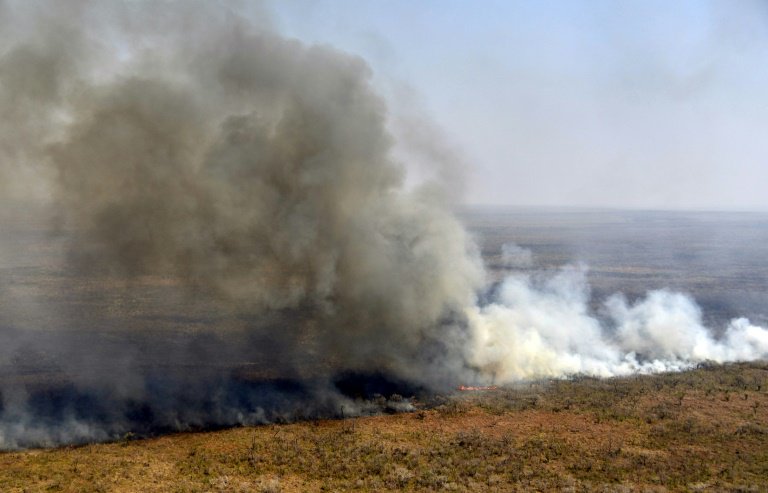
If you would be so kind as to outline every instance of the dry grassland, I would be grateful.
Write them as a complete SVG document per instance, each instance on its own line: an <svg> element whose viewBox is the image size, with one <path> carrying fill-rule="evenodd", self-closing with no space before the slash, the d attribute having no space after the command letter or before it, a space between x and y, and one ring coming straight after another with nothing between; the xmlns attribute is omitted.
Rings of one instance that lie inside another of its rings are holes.
<svg viewBox="0 0 768 493"><path fill-rule="evenodd" d="M49 450L0 453L0 492L62 491L67 492L261 492L362 491L768 491L768 364L742 364L702 368L684 373L605 380L590 379L544 382L484 392L470 392L444 398L413 413L334 421L320 421L165 436L159 438Z"/></svg>

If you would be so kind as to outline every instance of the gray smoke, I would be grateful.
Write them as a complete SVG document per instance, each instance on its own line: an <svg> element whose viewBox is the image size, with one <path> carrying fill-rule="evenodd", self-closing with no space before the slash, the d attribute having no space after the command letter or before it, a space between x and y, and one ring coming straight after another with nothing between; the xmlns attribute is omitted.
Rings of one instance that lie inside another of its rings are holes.
<svg viewBox="0 0 768 493"><path fill-rule="evenodd" d="M402 170L390 157L392 142L384 128L385 106L370 88L368 68L362 60L326 47L306 46L246 23L231 12L198 3L125 4L113 10L85 2L84 11L47 21L40 39L18 39L2 56L3 106L4 120L25 136L8 135L6 162L17 163L23 153L53 176L52 195L66 229L81 232L71 248L83 266L103 266L123 276L166 275L194 288L257 310L303 309L313 312L314 330L326 332L333 351L350 360L411 358L424 339L435 336L436 321L452 309L468 304L482 272L462 227L427 194L401 194ZM113 29L88 30L90 18L107 16ZM124 60L104 64L109 52L116 50Z"/></svg>
<svg viewBox="0 0 768 493"><path fill-rule="evenodd" d="M615 324L605 327L588 312L588 290L582 278L563 274L542 287L513 275L485 305L475 301L484 283L484 270L475 245L445 203L454 190L441 191L435 183L406 192L403 167L396 162L384 102L372 91L369 68L361 59L325 46L310 46L277 35L265 21L246 21L226 4L210 2L0 2L0 174L5 223L0 254L0 448L112 439L128 431L141 433L368 412L375 403L358 399L403 388L443 389L454 384L583 373L604 375L679 368L701 359L726 360L767 356L766 330L738 321L724 343L710 338L692 301L665 292L631 307L617 297L608 303ZM432 127L422 126L409 143L424 157L449 163L448 174L459 176L444 148L430 149ZM508 268L531 266L531 252L509 245L503 255Z"/></svg>
<svg viewBox="0 0 768 493"><path fill-rule="evenodd" d="M162 428L264 421L265 408L286 416L305 408L310 415L338 407L339 396L329 397L324 381L340 371L374 371L430 386L452 382L465 365L461 356L468 332L461 311L471 303L484 275L474 245L431 186L403 193L403 168L392 158L393 141L386 129L386 107L371 89L370 70L361 59L324 46L310 46L279 36L263 25L246 21L225 5L207 2L114 2L3 2L0 58L0 164L4 200L39 197L49 204L57 241L63 245L60 268L69 279L35 294L22 315L5 312L5 363L15 370L43 354L57 354L51 365L75 386L62 394L37 393L15 382L2 389L0 447L108 438L142 421L126 418L125 406ZM203 336L185 337L183 347L163 346L163 350L104 342L98 334L116 330L130 331L162 301L186 311L205 304L213 315ZM244 392L216 373L189 378L157 370L158 362L176 362L179 367L225 365L227 361L256 361L273 374L317 379L308 390L259 389L257 403L230 402ZM36 308L51 312L53 330L34 333L18 327L34 326ZM196 393L216 401L179 416L178 408ZM83 399L103 400L100 422L90 423L91 410L78 407ZM46 409L46 401L66 400L64 415ZM63 329L93 327L88 336ZM174 301L150 299L152 290ZM6 306L23 296L8 294ZM60 301L66 291L77 303ZM299 402L276 406L283 398ZM219 389L226 397L208 397Z"/></svg>

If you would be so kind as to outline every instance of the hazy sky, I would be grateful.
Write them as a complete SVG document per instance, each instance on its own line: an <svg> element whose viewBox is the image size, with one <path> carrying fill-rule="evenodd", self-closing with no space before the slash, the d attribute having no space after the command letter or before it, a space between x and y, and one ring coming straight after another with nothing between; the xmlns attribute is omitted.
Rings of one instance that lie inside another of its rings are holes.
<svg viewBox="0 0 768 493"><path fill-rule="evenodd" d="M604 206L666 208L768 209L768 2L744 0L714 1L546 1L278 0L270 5L280 32L308 41L329 44L364 57L372 67L374 81L391 103L393 116L426 115L444 130L445 140L468 162L466 202L485 204Z"/></svg>

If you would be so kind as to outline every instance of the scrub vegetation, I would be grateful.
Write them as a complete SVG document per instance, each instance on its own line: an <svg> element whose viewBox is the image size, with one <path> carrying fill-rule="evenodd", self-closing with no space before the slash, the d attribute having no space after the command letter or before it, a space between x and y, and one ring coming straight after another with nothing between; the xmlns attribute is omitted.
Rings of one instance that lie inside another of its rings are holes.
<svg viewBox="0 0 768 493"><path fill-rule="evenodd" d="M764 491L768 485L768 363L702 366L689 372L610 379L579 378L528 383L493 390L464 392L416 403L416 412L328 421L309 421L197 433L185 433L134 441L129 434L120 442L54 449L7 452L0 455L0 492L64 491L229 492L370 491Z"/></svg>

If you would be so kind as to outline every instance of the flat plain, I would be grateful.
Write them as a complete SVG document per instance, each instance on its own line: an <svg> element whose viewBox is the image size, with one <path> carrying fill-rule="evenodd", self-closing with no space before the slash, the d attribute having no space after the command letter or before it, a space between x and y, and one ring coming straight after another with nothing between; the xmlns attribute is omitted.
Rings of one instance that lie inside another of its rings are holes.
<svg viewBox="0 0 768 493"><path fill-rule="evenodd" d="M448 393L414 401L414 412L345 419L308 419L290 423L162 435L138 441L130 434L110 443L0 452L0 491L176 491L180 492L237 491L766 491L768 482L768 363L755 362L725 365L704 365L689 372L609 379L577 378L528 382L492 390ZM532 263L522 269L533 274L552 271L567 263L587 263L595 309L607 295L620 291L633 299L652 289L670 288L691 293L701 305L705 320L715 331L733 317L744 316L765 326L768 293L768 215L752 213L706 213L543 210L474 210L461 213L476 238L493 277L500 278L510 269L502 263L501 245L513 243L532 252ZM84 363L81 372L120 370L109 357L127 349L154 362L162 354L166 365L175 366L173 345L203 338L206 323L243 323L242 319L219 319L200 303L188 304L164 279L144 279L140 290L94 281L73 280L55 259L61 257L62 245L30 225L5 223L2 237L0 294L4 294L0 336L22 350L18 336L34 327L40 340L59 340L49 334L66 329L69 344L97 340L104 356ZM0 377L7 381L51 382L58 374L56 356L39 350L30 357L5 362ZM245 355L222 353L223 366L240 367L250 364ZM37 310L21 303L29 299L44 300L49 310ZM127 333L118 326L126 320L138 320L139 327ZM67 313L68 327L57 327L57 313Z"/></svg>

